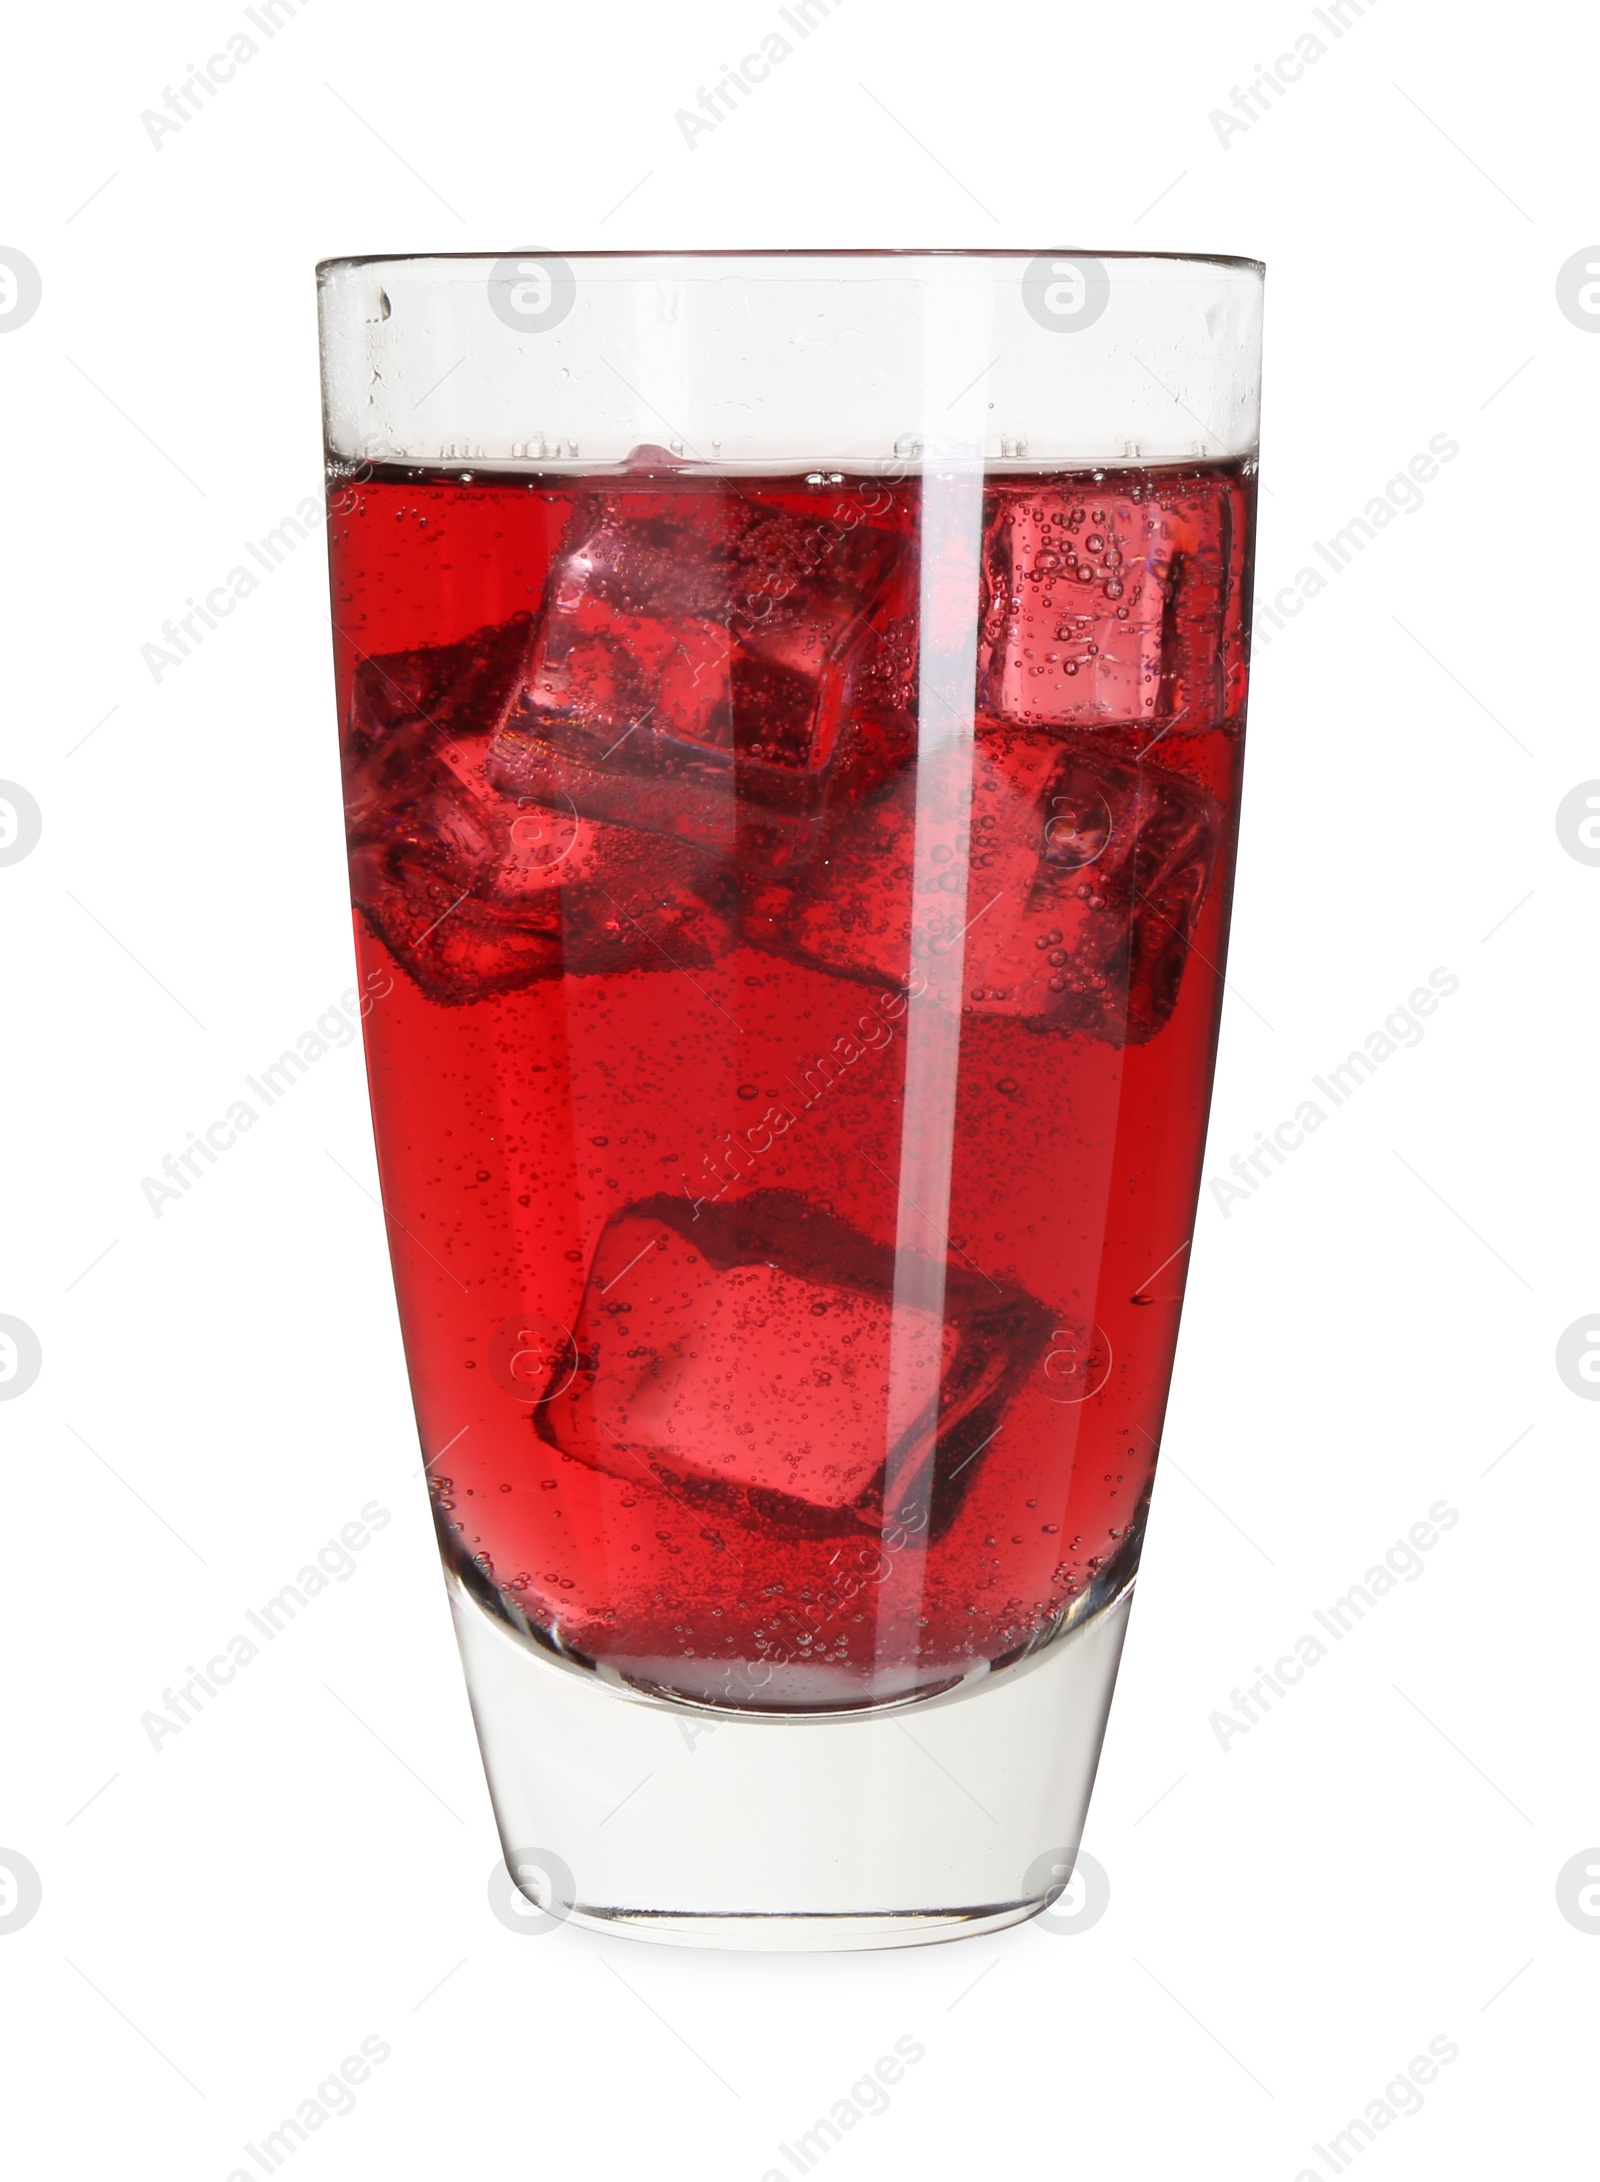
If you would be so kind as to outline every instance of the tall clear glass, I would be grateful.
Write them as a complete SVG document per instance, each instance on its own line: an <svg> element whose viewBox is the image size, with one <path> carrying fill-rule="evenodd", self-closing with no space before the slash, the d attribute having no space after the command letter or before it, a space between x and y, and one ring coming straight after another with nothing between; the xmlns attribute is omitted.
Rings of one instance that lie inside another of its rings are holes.
<svg viewBox="0 0 1600 2182"><path fill-rule="evenodd" d="M1173 1359L1215 1052L1239 789L1258 405L1261 267L1243 260L1055 252L614 254L338 260L319 269L338 697L371 1099L410 1378L472 1702L510 1870L553 1915L649 1938L743 1947L873 1947L999 1928L1054 1898L1076 1853L1122 1641Z"/></svg>

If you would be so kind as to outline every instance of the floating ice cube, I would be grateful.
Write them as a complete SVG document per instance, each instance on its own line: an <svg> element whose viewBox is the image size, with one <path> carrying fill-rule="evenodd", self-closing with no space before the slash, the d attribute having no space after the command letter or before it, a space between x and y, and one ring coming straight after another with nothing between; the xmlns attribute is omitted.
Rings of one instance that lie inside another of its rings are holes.
<svg viewBox="0 0 1600 2182"><path fill-rule="evenodd" d="M694 850L584 816L552 789L546 801L494 788L485 771L491 742L521 683L532 629L531 617L522 616L456 644L367 659L356 672L345 750L347 812L353 899L384 942L432 999L465 1003L567 971L579 975L633 968L683 968L713 960L732 943L729 923L716 904L726 886Z"/></svg>
<svg viewBox="0 0 1600 2182"><path fill-rule="evenodd" d="M822 969L904 989L936 957L961 948L963 1007L979 1014L1014 1017L1039 1030L1077 1031L1118 1043L1146 1041L1168 1020L1176 1001L1191 936L1220 840L1219 808L1188 777L1156 765L1120 762L1089 736L1062 737L988 724L973 742L970 823L917 903L913 887L915 782L904 776L848 812L835 829L827 857L791 887L755 895L744 928L760 944Z"/></svg>
<svg viewBox="0 0 1600 2182"><path fill-rule="evenodd" d="M541 1435L564 1452L608 1472L658 1483L690 1500L719 1501L764 1524L814 1533L886 1528L926 1501L933 1536L947 1527L972 1482L1013 1392L1051 1336L1049 1313L1024 1293L957 1264L944 1269L944 1317L894 1301L894 1254L796 1193L775 1188L714 1208L667 1196L644 1200L613 1216L597 1246L575 1335L579 1367L552 1380L555 1391L535 1413ZM895 1366L913 1387L939 1389L889 1447L891 1334ZM895 1505L883 1508L885 1474L895 1478Z"/></svg>
<svg viewBox="0 0 1600 2182"><path fill-rule="evenodd" d="M979 654L979 702L986 710L1020 723L1073 727L1139 725L1187 716L1197 727L1235 716L1242 666L1225 655L1238 649L1243 540L1234 486L1203 478L1119 489L1114 481L995 487L983 548L984 611Z"/></svg>
<svg viewBox="0 0 1600 2182"><path fill-rule="evenodd" d="M732 488L719 496L637 488L590 495L579 503L552 574L525 680L493 746L489 777L507 792L570 800L579 812L645 828L757 868L796 867L814 851L828 806L883 777L909 755L912 599L904 540L865 521L844 529L827 518L752 502Z"/></svg>

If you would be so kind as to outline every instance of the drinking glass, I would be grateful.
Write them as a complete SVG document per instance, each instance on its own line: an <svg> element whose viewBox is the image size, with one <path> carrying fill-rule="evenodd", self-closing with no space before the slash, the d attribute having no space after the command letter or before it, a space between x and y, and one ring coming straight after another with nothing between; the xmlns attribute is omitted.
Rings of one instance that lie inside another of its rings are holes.
<svg viewBox="0 0 1600 2182"><path fill-rule="evenodd" d="M319 268L339 720L368 1072L400 1323L465 1673L511 1879L552 1917L651 1939L737 1947L844 1948L918 1943L1015 1923L1057 1896L1077 1851L1124 1632L1174 1355L1217 1036L1240 783L1258 403L1261 267L1244 259L1050 252L550 253L342 259Z"/></svg>

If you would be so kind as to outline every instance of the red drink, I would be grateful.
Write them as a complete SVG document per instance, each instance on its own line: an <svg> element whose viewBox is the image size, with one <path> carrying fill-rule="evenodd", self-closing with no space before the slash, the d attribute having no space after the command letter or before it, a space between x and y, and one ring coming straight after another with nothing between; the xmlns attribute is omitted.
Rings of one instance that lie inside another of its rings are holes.
<svg viewBox="0 0 1600 2182"><path fill-rule="evenodd" d="M392 984L365 1026L378 1146L412 1386L447 1558L482 1602L535 1640L648 1686L706 1702L797 1709L865 1704L1012 1659L1116 1591L1133 1569L1171 1369L1213 1063L1238 789L1251 476L1243 465L990 478L984 495L981 598L951 608L978 617L976 725L919 742L920 485L914 480L713 478L643 449L628 468L579 480L391 471L335 486L331 539L357 951ZM922 1094L932 1051L958 1056L951 1162L930 1203Z"/></svg>

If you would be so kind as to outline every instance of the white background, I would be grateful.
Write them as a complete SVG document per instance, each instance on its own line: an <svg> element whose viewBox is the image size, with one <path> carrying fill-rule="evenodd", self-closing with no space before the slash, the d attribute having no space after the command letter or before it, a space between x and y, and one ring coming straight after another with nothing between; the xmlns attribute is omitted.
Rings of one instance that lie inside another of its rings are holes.
<svg viewBox="0 0 1600 2182"><path fill-rule="evenodd" d="M7 694L0 767L42 806L42 844L0 875L8 1062L0 1308L38 1331L43 1373L4 1409L0 1839L43 1875L40 1913L0 1941L1 2124L19 2174L223 2179L369 2034L393 2054L291 2162L296 2175L502 2171L754 2181L902 2035L928 2056L823 2162L832 2176L1076 2173L1292 2178L1440 2033L1461 2053L1358 2162L1390 2176L1552 2171L1591 2134L1585 2109L1599 1940L1557 1910L1556 1873L1600 1836L1594 1733L1595 1424L1554 1368L1557 1337L1600 1304L1589 1143L1596 871L1562 850L1556 804L1600 769L1594 730L1595 336L1557 309L1557 270L1593 239L1593 39L1579 13L1372 6L1336 41L1305 6L909 10L845 0L741 112L688 149L673 112L777 23L777 8L306 5L200 115L153 146L139 116L246 21L230 3L24 14L10 32L1 240L41 268L42 308L0 341ZM1262 256L1270 267L1260 596L1272 596L1437 433L1460 455L1259 657L1229 1000L1207 1173L1222 1172L1439 965L1461 981L1425 1031L1227 1218L1205 1197L1151 1540L1085 1845L1111 1877L1102 1921L876 1957L740 1958L501 1928L484 1893L497 1850L419 1479L356 1050L333 1054L158 1222L139 1185L351 983L321 541L315 537L158 686L139 653L320 482L312 263L337 252L517 247L887 244L1196 248ZM394 1519L312 1611L157 1755L139 1718L370 1499ZM1278 1708L1224 1751L1209 1718L1441 1498L1460 1522ZM1221 144L1209 113L1309 28L1329 48L1273 110Z"/></svg>

